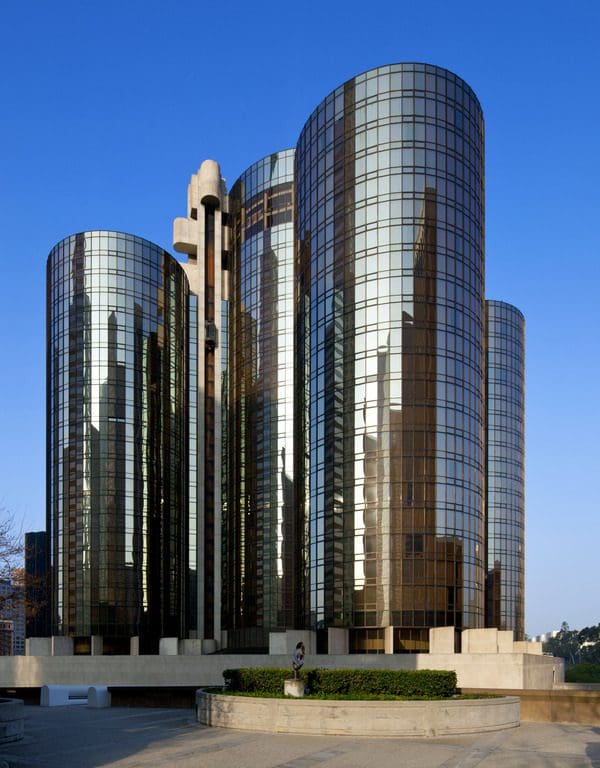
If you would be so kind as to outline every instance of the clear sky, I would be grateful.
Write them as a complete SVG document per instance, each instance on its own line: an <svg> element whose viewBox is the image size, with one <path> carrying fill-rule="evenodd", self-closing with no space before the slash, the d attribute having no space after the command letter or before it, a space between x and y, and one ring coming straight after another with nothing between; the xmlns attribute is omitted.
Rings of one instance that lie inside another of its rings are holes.
<svg viewBox="0 0 600 768"><path fill-rule="evenodd" d="M518 305L527 320L527 488L526 629L531 635L555 628L565 619L573 629L600 622L599 556L600 526L600 407L598 403L600 371L600 253L598 231L600 216L600 4L598 0L538 1L385 0L330 2L229 2L34 0L4 4L0 26L0 341L0 505L13 512L25 531L45 527L45 262L48 251L60 238L83 229L110 228L139 234L171 250L172 218L185 214L187 182L205 157L219 160L229 184L252 162L274 151L293 146L310 111L338 84L366 69L393 62L424 61L451 69L468 82L481 100L486 120L486 295Z"/></svg>

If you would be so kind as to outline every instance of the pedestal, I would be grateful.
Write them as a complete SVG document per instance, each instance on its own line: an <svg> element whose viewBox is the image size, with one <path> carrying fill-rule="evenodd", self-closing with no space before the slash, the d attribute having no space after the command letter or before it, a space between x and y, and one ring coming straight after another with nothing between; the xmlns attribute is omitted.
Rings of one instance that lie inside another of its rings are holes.
<svg viewBox="0 0 600 768"><path fill-rule="evenodd" d="M304 696L304 681L299 679L289 679L284 681L284 695L293 696L291 697L299 698Z"/></svg>

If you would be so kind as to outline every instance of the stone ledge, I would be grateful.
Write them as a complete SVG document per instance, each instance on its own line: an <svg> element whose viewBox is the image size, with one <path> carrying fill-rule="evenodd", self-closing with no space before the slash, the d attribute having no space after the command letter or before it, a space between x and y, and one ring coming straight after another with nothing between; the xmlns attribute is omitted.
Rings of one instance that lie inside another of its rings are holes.
<svg viewBox="0 0 600 768"><path fill-rule="evenodd" d="M203 725L253 731L294 733L318 735L343 735L381 737L414 737L470 734L514 728L520 725L520 700L515 696L487 699L428 701L341 701L272 699L213 694L200 690L196 694L197 721Z"/></svg>
<svg viewBox="0 0 600 768"><path fill-rule="evenodd" d="M4 698L0 700L0 744L8 743L22 739L24 735L24 704L22 700L18 699L6 699Z"/></svg>

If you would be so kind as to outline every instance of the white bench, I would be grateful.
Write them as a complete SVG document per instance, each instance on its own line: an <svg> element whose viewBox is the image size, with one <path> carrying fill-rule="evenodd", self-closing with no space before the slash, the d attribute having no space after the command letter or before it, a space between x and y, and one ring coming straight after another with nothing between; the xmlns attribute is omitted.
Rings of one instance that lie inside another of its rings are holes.
<svg viewBox="0 0 600 768"><path fill-rule="evenodd" d="M45 685L41 687L40 698L40 706L46 707L57 706L88 704L88 692L89 686Z"/></svg>
<svg viewBox="0 0 600 768"><path fill-rule="evenodd" d="M88 686L45 685L41 688L40 699L40 706L50 707L51 706L60 706L84 704L91 708L105 708L111 706L111 696L107 686L96 685Z"/></svg>

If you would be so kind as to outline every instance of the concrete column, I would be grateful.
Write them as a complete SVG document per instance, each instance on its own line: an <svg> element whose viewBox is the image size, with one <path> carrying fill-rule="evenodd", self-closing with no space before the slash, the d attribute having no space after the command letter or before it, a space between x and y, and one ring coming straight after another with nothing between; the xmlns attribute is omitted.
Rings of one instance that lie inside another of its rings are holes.
<svg viewBox="0 0 600 768"><path fill-rule="evenodd" d="M488 628L484 629L477 629L463 630L462 635L462 653L466 653L475 654L480 653L493 654L498 653L498 630L494 628Z"/></svg>
<svg viewBox="0 0 600 768"><path fill-rule="evenodd" d="M179 643L178 638L174 637L167 637L165 638L160 638L159 643L159 655L178 655L178 647Z"/></svg>
<svg viewBox="0 0 600 768"><path fill-rule="evenodd" d="M349 653L349 630L344 628L336 628L330 627L328 630L328 655L345 655Z"/></svg>
<svg viewBox="0 0 600 768"><path fill-rule="evenodd" d="M214 654L217 649L217 644L215 639L202 639L201 644L202 654Z"/></svg>
<svg viewBox="0 0 600 768"><path fill-rule="evenodd" d="M52 642L52 656L69 656L73 655L73 638L61 636L52 636L51 640Z"/></svg>
<svg viewBox="0 0 600 768"><path fill-rule="evenodd" d="M188 656L193 656L202 655L202 641L198 639L184 639L179 641L179 655Z"/></svg>
<svg viewBox="0 0 600 768"><path fill-rule="evenodd" d="M91 638L91 655L96 656L103 655L103 636L93 635Z"/></svg>
<svg viewBox="0 0 600 768"><path fill-rule="evenodd" d="M514 634L513 631L498 631L498 653L512 653L513 651Z"/></svg>
<svg viewBox="0 0 600 768"><path fill-rule="evenodd" d="M139 656L139 636L132 636L130 639L130 655L135 656Z"/></svg>
<svg viewBox="0 0 600 768"><path fill-rule="evenodd" d="M455 629L452 625L451 627L445 627L431 628L429 631L429 654L454 654L455 650Z"/></svg>
<svg viewBox="0 0 600 768"><path fill-rule="evenodd" d="M384 646L385 650L385 654L394 654L394 626L388 626L384 628L385 632Z"/></svg>
<svg viewBox="0 0 600 768"><path fill-rule="evenodd" d="M26 656L52 656L52 639L49 637L44 637L42 638L26 638L25 644Z"/></svg>
<svg viewBox="0 0 600 768"><path fill-rule="evenodd" d="M285 632L269 632L269 655L287 655L287 637Z"/></svg>

